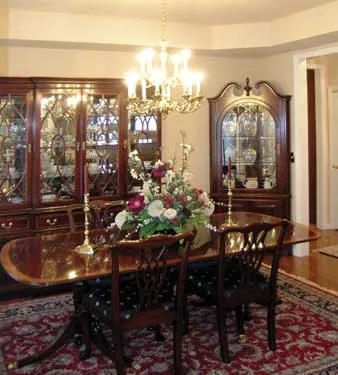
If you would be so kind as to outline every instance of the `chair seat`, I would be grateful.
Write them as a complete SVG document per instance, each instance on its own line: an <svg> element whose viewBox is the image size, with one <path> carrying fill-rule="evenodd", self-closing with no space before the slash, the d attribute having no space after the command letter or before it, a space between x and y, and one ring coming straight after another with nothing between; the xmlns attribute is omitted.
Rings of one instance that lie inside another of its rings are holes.
<svg viewBox="0 0 338 375"><path fill-rule="evenodd" d="M216 303L217 297L217 267L216 262L210 262L203 264L203 262L199 262L197 266L189 268L188 281L188 289L189 293L193 293L204 299L214 303ZM229 257L225 259L225 268L226 270L224 280L224 297L230 297L234 292L238 293L239 291L241 273L240 269L239 260L237 257ZM261 290L268 289L268 281L262 273L256 271L255 278L255 288L259 287ZM246 285L246 293L248 290L248 285Z"/></svg>
<svg viewBox="0 0 338 375"><path fill-rule="evenodd" d="M88 293L84 297L84 308L94 315L98 318L104 320L107 324L111 323L112 315L111 289L110 287L104 288L99 283L97 288L92 287ZM121 320L131 319L139 309L140 302L136 277L135 273L133 278L131 275L125 276L121 275L120 302L120 316ZM173 274L176 273L176 269L173 268L169 270L170 277L164 281L160 292L158 296L159 306L165 310L173 310L176 308L176 304L174 292L175 286L172 280L174 280Z"/></svg>

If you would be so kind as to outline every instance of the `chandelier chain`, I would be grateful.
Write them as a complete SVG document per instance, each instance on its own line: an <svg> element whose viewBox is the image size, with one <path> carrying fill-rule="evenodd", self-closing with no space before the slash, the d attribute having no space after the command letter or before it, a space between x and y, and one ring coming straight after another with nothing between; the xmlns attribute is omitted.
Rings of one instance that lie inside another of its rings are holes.
<svg viewBox="0 0 338 375"><path fill-rule="evenodd" d="M162 0L161 5L161 41L163 42L167 42L167 34L166 36L167 30L167 5L166 0Z"/></svg>

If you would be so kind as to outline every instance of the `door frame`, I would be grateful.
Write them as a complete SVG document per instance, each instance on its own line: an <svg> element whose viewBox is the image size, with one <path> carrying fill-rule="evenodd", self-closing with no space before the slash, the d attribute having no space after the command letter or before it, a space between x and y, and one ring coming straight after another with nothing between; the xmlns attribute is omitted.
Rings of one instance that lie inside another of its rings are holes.
<svg viewBox="0 0 338 375"><path fill-rule="evenodd" d="M316 64L309 62L306 68L315 70L315 86L316 118L316 147L317 151L316 164L317 175L316 184L316 189L317 193L316 197L317 219L317 226L321 229L328 229L332 228L330 216L331 198L330 192L331 190L330 183L323 183L324 181L328 182L331 181L330 174L330 151L331 147L330 142L333 139L330 136L331 132L329 116L328 82L327 77L328 71L326 65L322 64Z"/></svg>
<svg viewBox="0 0 338 375"><path fill-rule="evenodd" d="M333 136L332 136L331 135L329 144L329 160L328 164L330 183L328 184L330 197L330 209L329 213L330 217L329 224L330 222L329 229L338 229L338 216L334 208L338 205L336 192L333 186L334 182L333 171L332 167L334 162L333 152L337 149L337 140L336 143ZM337 111L338 113L338 99L334 101L334 95L338 96L338 87L332 86L328 88L328 99L329 126L329 130L330 134L333 135L333 131L334 121L333 117L334 111L334 104L336 101Z"/></svg>

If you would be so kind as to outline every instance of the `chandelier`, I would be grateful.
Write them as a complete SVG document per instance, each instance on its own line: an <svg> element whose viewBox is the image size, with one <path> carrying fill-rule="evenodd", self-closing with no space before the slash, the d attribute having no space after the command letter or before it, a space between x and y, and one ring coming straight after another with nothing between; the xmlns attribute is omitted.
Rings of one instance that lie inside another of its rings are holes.
<svg viewBox="0 0 338 375"><path fill-rule="evenodd" d="M161 7L162 22L161 35L160 52L156 55L153 49L146 49L139 54L137 59L139 63L139 71L134 71L127 73L128 97L127 108L132 114L141 115L147 115L156 113L165 114L174 111L181 113L190 113L198 109L201 105L202 96L201 89L202 74L190 71L188 65L190 54L190 50L183 50L179 53L171 55L167 52L166 25L167 18L166 13L166 1L162 0ZM182 90L179 93L178 87ZM167 68L171 65L171 69Z"/></svg>

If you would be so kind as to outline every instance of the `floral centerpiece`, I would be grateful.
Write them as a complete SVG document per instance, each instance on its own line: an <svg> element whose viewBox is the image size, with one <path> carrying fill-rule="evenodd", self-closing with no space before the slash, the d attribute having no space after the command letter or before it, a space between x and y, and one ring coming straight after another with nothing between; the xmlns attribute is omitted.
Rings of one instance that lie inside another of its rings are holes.
<svg viewBox="0 0 338 375"><path fill-rule="evenodd" d="M165 162L161 160L156 161L150 170L145 170L141 168L142 163L136 150L130 152L129 157L130 172L133 178L141 180L142 184L141 191L129 200L126 204L125 209L117 214L115 220L115 225L120 229L127 229L138 233L139 237L143 238L159 232L172 232L179 233L196 228L202 223L209 223L209 216L214 212L214 205L210 200L206 192L191 186L190 181L192 176L188 169L188 160L192 151L192 147L184 142L184 135L182 135L183 139L182 147L183 151L183 155L181 164L178 169L175 160L169 160Z"/></svg>

